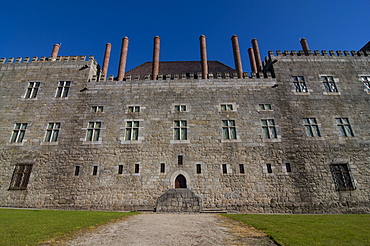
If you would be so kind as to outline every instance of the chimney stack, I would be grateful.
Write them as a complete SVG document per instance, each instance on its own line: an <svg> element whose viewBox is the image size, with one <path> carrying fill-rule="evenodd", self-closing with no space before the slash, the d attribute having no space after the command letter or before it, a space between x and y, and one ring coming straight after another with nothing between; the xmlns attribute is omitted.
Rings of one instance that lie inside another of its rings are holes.
<svg viewBox="0 0 370 246"><path fill-rule="evenodd" d="M200 49L201 57L202 75L202 79L207 79L208 77L208 66L207 59L206 42L206 37L203 35L201 35L199 39L200 39Z"/></svg>
<svg viewBox="0 0 370 246"><path fill-rule="evenodd" d="M232 41L233 52L234 56L234 60L235 66L237 73L237 77L239 78L243 78L243 71L241 58L240 53L239 43L238 40L238 36L234 35L233 35L231 39Z"/></svg>
<svg viewBox="0 0 370 246"><path fill-rule="evenodd" d="M105 81L108 71L108 67L110 58L111 50L112 45L109 43L107 43L106 46L104 57L103 66L102 70L104 75L104 79Z"/></svg>
<svg viewBox="0 0 370 246"><path fill-rule="evenodd" d="M51 58L53 60L55 60L57 58L60 47L60 46L59 44L55 44L52 51Z"/></svg>
<svg viewBox="0 0 370 246"><path fill-rule="evenodd" d="M128 37L124 37L122 40L122 44L121 51L120 59L118 73L118 78L117 76L118 81L123 81L125 74L126 63L127 59L128 47L129 40Z"/></svg>
<svg viewBox="0 0 370 246"><path fill-rule="evenodd" d="M249 56L250 60L250 64L252 72L254 73L258 73L256 62L254 54L254 52L253 48L249 48L248 51Z"/></svg>
<svg viewBox="0 0 370 246"><path fill-rule="evenodd" d="M262 64L260 54L258 43L257 39L254 38L252 41L252 45L254 53L255 63L256 61L257 70L260 71L262 70Z"/></svg>
<svg viewBox="0 0 370 246"><path fill-rule="evenodd" d="M152 72L152 80L156 80L159 73L159 64L160 46L160 38L159 36L155 36L154 39L153 55Z"/></svg>
<svg viewBox="0 0 370 246"><path fill-rule="evenodd" d="M305 55L309 55L308 53L309 49L307 41L305 38L302 38L300 41L302 48L305 54Z"/></svg>

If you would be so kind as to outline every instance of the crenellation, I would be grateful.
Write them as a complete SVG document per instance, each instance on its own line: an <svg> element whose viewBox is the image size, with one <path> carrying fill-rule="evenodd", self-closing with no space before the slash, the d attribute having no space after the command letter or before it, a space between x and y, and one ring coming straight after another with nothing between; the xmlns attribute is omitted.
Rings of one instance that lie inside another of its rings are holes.
<svg viewBox="0 0 370 246"><path fill-rule="evenodd" d="M14 59L13 57L9 58L8 57L8 62L6 63L13 63Z"/></svg>
<svg viewBox="0 0 370 246"><path fill-rule="evenodd" d="M323 56L328 56L328 52L325 50L323 50L321 51Z"/></svg>
<svg viewBox="0 0 370 246"><path fill-rule="evenodd" d="M41 56L40 59L41 62L43 62L47 61L47 58L45 56Z"/></svg>
<svg viewBox="0 0 370 246"><path fill-rule="evenodd" d="M335 56L335 54L334 50L329 50L329 55L331 56Z"/></svg>
<svg viewBox="0 0 370 246"><path fill-rule="evenodd" d="M114 75L109 75L108 77L108 81L114 81Z"/></svg>
<svg viewBox="0 0 370 246"><path fill-rule="evenodd" d="M0 58L0 63L5 63L6 62L6 58Z"/></svg>
<svg viewBox="0 0 370 246"><path fill-rule="evenodd" d="M350 50L351 56L357 56L357 52L355 51L351 51Z"/></svg>
<svg viewBox="0 0 370 246"><path fill-rule="evenodd" d="M30 57L25 57L24 59L24 63L28 63L30 61Z"/></svg>
<svg viewBox="0 0 370 246"><path fill-rule="evenodd" d="M350 52L348 50L344 50L343 52L345 56L351 56Z"/></svg>
<svg viewBox="0 0 370 246"><path fill-rule="evenodd" d="M38 59L38 57L32 57L31 63L32 62L36 62Z"/></svg>
<svg viewBox="0 0 370 246"><path fill-rule="evenodd" d="M314 50L314 55L316 56L320 56L321 54L319 50Z"/></svg>
<svg viewBox="0 0 370 246"><path fill-rule="evenodd" d="M297 56L298 55L296 51L297 50L292 50L291 53L292 56Z"/></svg>
<svg viewBox="0 0 370 246"><path fill-rule="evenodd" d="M15 63L21 63L22 59L22 57L17 57Z"/></svg>
<svg viewBox="0 0 370 246"><path fill-rule="evenodd" d="M337 56L343 56L343 55L342 51L337 50L336 52Z"/></svg>

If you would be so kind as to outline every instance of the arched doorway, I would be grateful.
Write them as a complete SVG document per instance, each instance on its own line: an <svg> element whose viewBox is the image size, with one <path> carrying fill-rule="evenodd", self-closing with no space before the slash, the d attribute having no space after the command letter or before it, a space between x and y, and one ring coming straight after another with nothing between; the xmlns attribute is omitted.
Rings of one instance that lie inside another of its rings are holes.
<svg viewBox="0 0 370 246"><path fill-rule="evenodd" d="M180 174L176 177L175 182L175 188L187 188L186 178L181 174Z"/></svg>

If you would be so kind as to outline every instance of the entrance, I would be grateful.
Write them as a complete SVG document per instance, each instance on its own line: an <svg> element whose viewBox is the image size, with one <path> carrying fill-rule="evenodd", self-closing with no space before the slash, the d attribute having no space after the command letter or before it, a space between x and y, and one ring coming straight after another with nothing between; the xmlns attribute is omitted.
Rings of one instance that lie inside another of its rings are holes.
<svg viewBox="0 0 370 246"><path fill-rule="evenodd" d="M175 180L175 188L187 188L186 179L182 174L181 174L177 176Z"/></svg>

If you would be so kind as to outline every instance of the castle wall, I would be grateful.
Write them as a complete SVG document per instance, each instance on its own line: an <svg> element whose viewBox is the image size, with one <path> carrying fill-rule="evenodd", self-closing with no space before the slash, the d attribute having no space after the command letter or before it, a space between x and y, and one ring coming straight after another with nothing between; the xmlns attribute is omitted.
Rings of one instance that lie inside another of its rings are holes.
<svg viewBox="0 0 370 246"><path fill-rule="evenodd" d="M271 55L270 60L275 78L150 80L99 81L92 79L97 70L95 60L81 61L0 64L1 106L0 112L1 118L0 141L1 146L0 175L0 206L116 210L154 209L157 199L169 189L174 188L177 175L182 174L186 179L188 188L202 198L203 208L220 208L245 212L332 213L369 212L369 124L369 94L360 80L359 75L369 75L369 57L296 56ZM330 164L348 164L355 190L337 191L330 168ZM16 164L33 164L32 173L26 190L8 190ZM317 118L321 137L306 137L303 118ZM354 137L341 137L336 121L337 117L349 118L354 133ZM45 142L45 134L49 122L61 122L58 142ZM24 139L21 143L10 143L15 123L28 123ZM319 81L321 75L335 76L339 93L325 93L323 82ZM57 83L62 80L70 80L72 84L67 98L56 98ZM86 141L89 122L101 122L99 140ZM175 121L186 121L187 140L174 140ZM138 140L125 140L127 122L139 122ZM274 119L277 137L267 138L262 128L262 120ZM235 122L237 139L224 139L223 121ZM36 98L24 99L29 81L41 81L40 88ZM296 93L291 76L304 76L308 92ZM186 105L186 111L175 111L175 105ZM262 110L260 104L271 104L271 110ZM92 107L103 106L103 112L93 112ZM233 110L223 110L221 105L232 105ZM140 106L140 112L128 112L134 107ZM201 173L197 173L197 167L200 163ZM291 171L287 170L287 163L291 164ZM81 168L76 176L76 165ZM179 155L184 160L179 165ZM166 169L161 173L161 163ZM240 163L244 168L244 174L240 169Z"/></svg>

